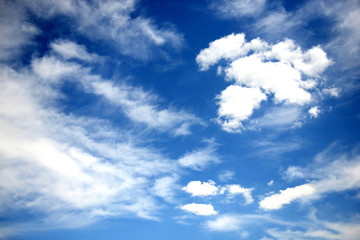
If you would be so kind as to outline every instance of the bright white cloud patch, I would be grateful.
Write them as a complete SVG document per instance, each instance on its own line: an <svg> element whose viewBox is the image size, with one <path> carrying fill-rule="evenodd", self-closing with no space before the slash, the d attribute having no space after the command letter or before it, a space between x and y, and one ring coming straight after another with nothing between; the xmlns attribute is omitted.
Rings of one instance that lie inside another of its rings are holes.
<svg viewBox="0 0 360 240"><path fill-rule="evenodd" d="M217 211L215 211L213 206L210 204L202 204L190 203L192 204L187 204L180 207L182 210L190 212L197 215L207 216L212 215L216 215L218 214Z"/></svg>
<svg viewBox="0 0 360 240"><path fill-rule="evenodd" d="M345 155L331 156L324 154L320 154L314 163L309 165L307 168L294 167L292 166L287 169L286 174L287 178L291 180L296 179L315 179L308 183L291 188L289 188L280 191L280 193L273 194L260 201L260 208L267 210L274 210L282 208L284 204L289 204L296 200L310 200L319 198L329 193L336 192L340 192L348 190L356 190L360 189L360 177L358 173L360 170L360 156L358 155L351 157Z"/></svg>
<svg viewBox="0 0 360 240"><path fill-rule="evenodd" d="M285 190L281 190L279 194L275 194L268 197L267 197L260 202L260 207L265 210L273 210L280 209L284 204L288 204L294 200L300 198L302 198L310 196L315 193L315 189L309 184L305 184L293 188L289 188Z"/></svg>
<svg viewBox="0 0 360 240"><path fill-rule="evenodd" d="M308 111L308 112L312 118L317 118L321 112L320 108L317 106L313 106L315 107L311 107Z"/></svg>
<svg viewBox="0 0 360 240"><path fill-rule="evenodd" d="M218 119L224 130L231 132L240 132L244 128L242 123L246 120L250 119L255 109L259 108L261 101L270 100L277 106L288 108L292 105L302 108L314 100L313 93L316 88L321 86L318 84L321 79L321 74L333 62L327 58L326 53L318 46L312 48L304 52L291 39L286 39L274 45L269 44L259 39L255 39L249 42L246 41L244 34L230 35L210 43L208 48L201 50L196 59L201 70L207 70L211 66L217 63L223 58L228 64L224 69L226 80L234 83L223 91L219 97L219 102Z"/></svg>
<svg viewBox="0 0 360 240"><path fill-rule="evenodd" d="M210 180L208 182L194 181L189 182L187 186L181 189L191 194L191 196L205 196L216 195L218 191L218 188L214 185L216 184L214 181Z"/></svg>
<svg viewBox="0 0 360 240"><path fill-rule="evenodd" d="M248 119L252 114L255 109L259 108L261 101L266 100L266 95L257 88L248 88L239 86L231 85L218 96L219 101L218 104L220 106L218 110L218 115L222 124L223 129L230 132L234 131L234 132L238 129L242 128L241 121Z"/></svg>

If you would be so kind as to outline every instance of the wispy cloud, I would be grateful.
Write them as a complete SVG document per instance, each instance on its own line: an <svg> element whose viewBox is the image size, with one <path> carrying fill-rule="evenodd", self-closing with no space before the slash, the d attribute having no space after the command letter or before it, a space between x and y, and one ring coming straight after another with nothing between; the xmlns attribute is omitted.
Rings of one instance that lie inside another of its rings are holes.
<svg viewBox="0 0 360 240"><path fill-rule="evenodd" d="M309 183L288 188L280 191L280 193L273 194L260 201L260 208L267 210L273 210L282 208L285 204L289 204L294 201L309 201L320 198L334 192L341 192L349 190L356 190L360 188L360 176L357 174L360 170L360 156L356 154L355 155L343 154L330 154L329 150L317 156L316 161L305 168L290 166L284 175L289 179L308 179Z"/></svg>

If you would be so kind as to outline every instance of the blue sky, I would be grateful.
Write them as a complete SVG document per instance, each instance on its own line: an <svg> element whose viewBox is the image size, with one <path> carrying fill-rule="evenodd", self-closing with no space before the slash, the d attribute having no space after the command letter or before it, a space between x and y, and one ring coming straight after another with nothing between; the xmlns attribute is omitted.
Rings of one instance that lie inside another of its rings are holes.
<svg viewBox="0 0 360 240"><path fill-rule="evenodd" d="M16 1L0 0L0 239L126 239L130 240L155 239L357 239L360 234L360 125L359 99L360 1L324 1L218 0L207 1L121 0L50 0Z"/></svg>

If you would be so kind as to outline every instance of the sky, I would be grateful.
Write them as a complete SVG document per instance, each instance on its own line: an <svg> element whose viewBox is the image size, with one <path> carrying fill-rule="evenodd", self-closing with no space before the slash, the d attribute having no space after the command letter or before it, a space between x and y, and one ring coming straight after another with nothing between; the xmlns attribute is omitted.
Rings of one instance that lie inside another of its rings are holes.
<svg viewBox="0 0 360 240"><path fill-rule="evenodd" d="M143 0L0 0L0 239L22 240L63 239L148 240L175 239L248 239L271 240L279 239L356 240L360 234L360 0L281 1L277 0L203 0L199 1Z"/></svg>

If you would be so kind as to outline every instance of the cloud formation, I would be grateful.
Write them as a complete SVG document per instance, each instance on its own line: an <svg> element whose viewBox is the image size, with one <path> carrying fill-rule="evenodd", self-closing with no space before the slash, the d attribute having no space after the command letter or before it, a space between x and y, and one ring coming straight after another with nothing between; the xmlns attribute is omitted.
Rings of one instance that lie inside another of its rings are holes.
<svg viewBox="0 0 360 240"><path fill-rule="evenodd" d="M261 200L259 204L261 209L268 210L272 210L281 209L284 205L289 204L294 201L309 201L321 198L330 193L347 191L348 190L358 190L360 187L360 178L358 173L360 170L360 156L358 155L351 156L346 154L341 155L337 154L331 156L327 150L317 156L316 161L305 168L290 166L285 173L286 177L291 180L296 179L308 179L310 183L303 184L292 188L288 188L280 191L280 193L273 194Z"/></svg>
<svg viewBox="0 0 360 240"><path fill-rule="evenodd" d="M320 87L321 75L332 62L318 45L304 52L291 39L286 39L276 44L272 45L260 39L255 39L249 42L246 41L244 34L232 34L210 43L208 48L201 50L196 59L201 71L207 70L211 66L223 59L228 63L224 68L220 67L220 72L224 72L226 80L233 83L218 96L219 101L218 120L226 132L241 132L244 128L242 122L251 118L254 111L259 108L262 101L268 100L272 100L273 104L287 108L293 106L304 107L314 102L314 98L316 93L316 88Z"/></svg>

